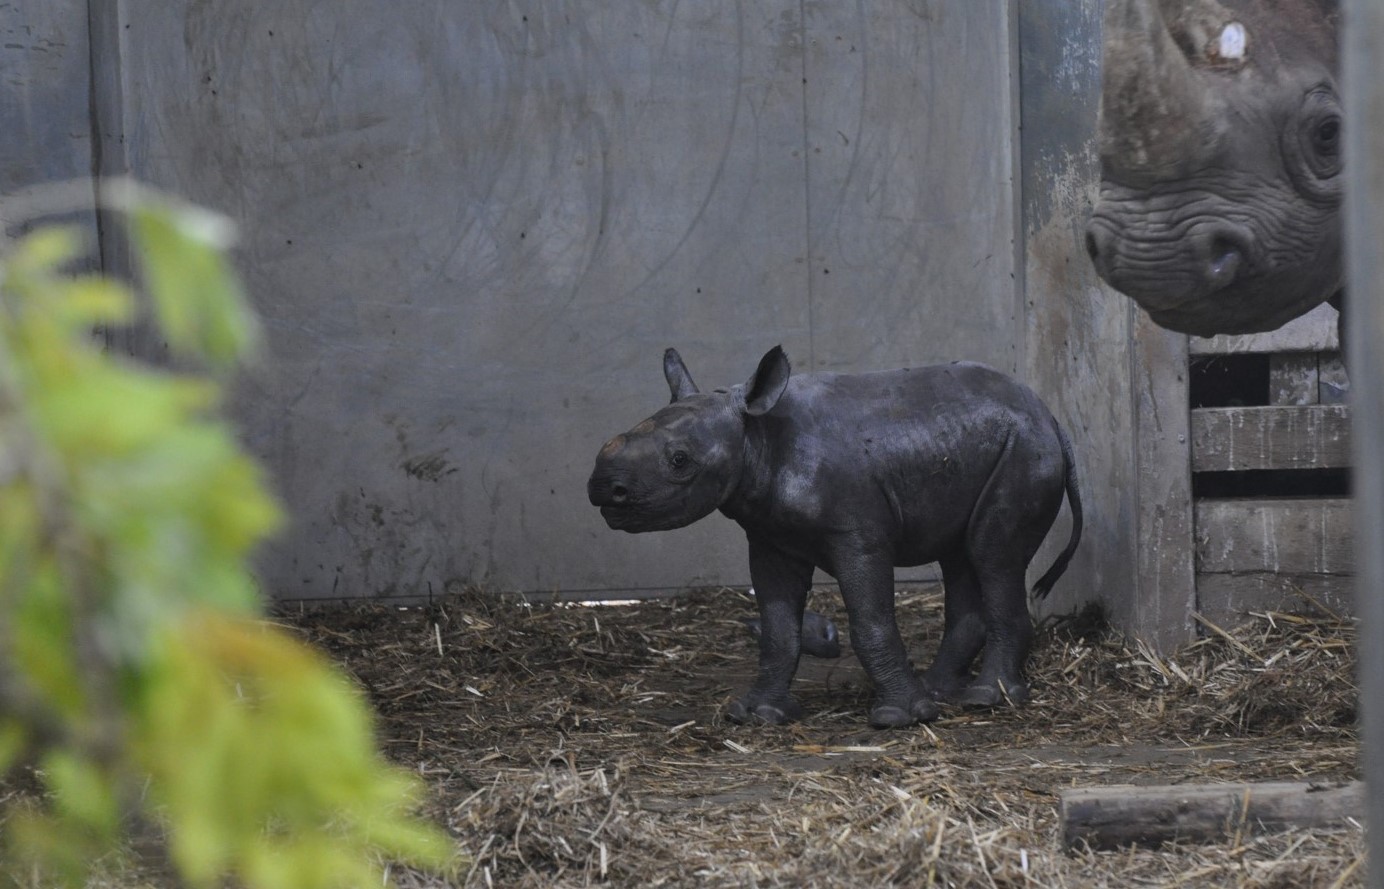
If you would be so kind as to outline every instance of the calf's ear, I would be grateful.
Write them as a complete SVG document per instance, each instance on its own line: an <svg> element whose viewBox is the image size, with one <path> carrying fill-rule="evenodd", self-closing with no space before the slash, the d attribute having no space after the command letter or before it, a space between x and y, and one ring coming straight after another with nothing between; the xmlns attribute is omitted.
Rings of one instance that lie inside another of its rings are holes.
<svg viewBox="0 0 1384 889"><path fill-rule="evenodd" d="M744 386L745 414L752 416L759 416L771 411L785 390L791 372L790 363L781 346L774 346L761 360L756 370Z"/></svg>
<svg viewBox="0 0 1384 889"><path fill-rule="evenodd" d="M673 402L686 398L699 392L698 388L692 379L679 354L674 348L669 348L665 351L663 363L665 378L670 388Z"/></svg>

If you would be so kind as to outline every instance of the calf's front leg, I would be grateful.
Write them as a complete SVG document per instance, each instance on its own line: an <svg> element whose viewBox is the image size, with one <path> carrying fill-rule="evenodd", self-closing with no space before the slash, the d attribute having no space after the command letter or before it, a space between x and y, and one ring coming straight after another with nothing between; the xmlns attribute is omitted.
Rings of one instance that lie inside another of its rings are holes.
<svg viewBox="0 0 1384 889"><path fill-rule="evenodd" d="M765 543L751 537L749 546L751 579L755 589L760 621L759 645L760 651L758 675L748 692L728 707L726 716L736 722L760 721L779 725L799 718L802 707L790 696L789 689L796 670L801 650L802 619L813 570L812 564L788 555Z"/></svg>

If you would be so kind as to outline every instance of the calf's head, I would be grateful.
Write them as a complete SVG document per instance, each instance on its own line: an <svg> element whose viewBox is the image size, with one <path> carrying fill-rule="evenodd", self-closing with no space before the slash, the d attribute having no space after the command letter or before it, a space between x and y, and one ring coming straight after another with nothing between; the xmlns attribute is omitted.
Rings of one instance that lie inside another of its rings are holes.
<svg viewBox="0 0 1384 889"><path fill-rule="evenodd" d="M600 451L587 486L589 498L612 529L639 532L673 529L691 524L724 504L741 482L745 466L746 422L770 411L781 397L790 376L789 360L778 346L765 354L753 376L743 385L701 394L676 350L670 348L664 354L664 373L672 394L672 403L627 432L608 440Z"/></svg>

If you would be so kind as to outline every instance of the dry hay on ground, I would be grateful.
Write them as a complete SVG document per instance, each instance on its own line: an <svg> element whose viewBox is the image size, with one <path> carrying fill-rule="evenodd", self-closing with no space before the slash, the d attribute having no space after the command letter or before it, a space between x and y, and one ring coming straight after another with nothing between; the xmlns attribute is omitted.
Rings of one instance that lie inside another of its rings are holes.
<svg viewBox="0 0 1384 889"><path fill-rule="evenodd" d="M794 687L806 710L804 721L787 727L737 726L723 721L720 711L754 673L756 645L742 623L754 607L744 594L726 590L627 607L520 606L474 591L432 606L405 609L381 605L281 614L357 676L380 713L388 755L425 775L431 790L428 814L448 826L471 861L449 880L395 869L400 886L660 886L1359 886L1364 843L1358 828L1230 837L1221 843L1111 852L1063 850L1056 794L1068 786L1264 780L1338 781L1358 777L1352 624L1328 615L1259 614L1232 633L1210 627L1205 638L1167 658L1124 642L1092 620L1070 620L1041 631L1029 671L1034 700L1019 710L949 711L929 727L875 732L866 726L867 689L855 658L803 663ZM941 593L928 588L901 593L898 610L906 641L921 664L935 651L941 625ZM836 594L815 591L812 604L846 626Z"/></svg>

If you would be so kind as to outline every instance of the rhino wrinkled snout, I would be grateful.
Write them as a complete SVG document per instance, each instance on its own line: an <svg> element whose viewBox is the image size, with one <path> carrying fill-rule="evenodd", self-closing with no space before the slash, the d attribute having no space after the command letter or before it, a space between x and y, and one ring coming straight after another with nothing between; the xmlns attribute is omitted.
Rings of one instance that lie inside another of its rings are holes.
<svg viewBox="0 0 1384 889"><path fill-rule="evenodd" d="M1179 307L1188 302L1230 288L1244 277L1251 265L1252 237L1243 227L1224 220L1199 223L1181 237L1137 237L1099 209L1087 225L1084 242L1085 248L1099 276L1115 289L1133 298L1149 311Z"/></svg>

